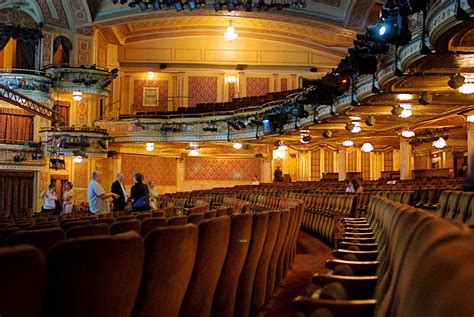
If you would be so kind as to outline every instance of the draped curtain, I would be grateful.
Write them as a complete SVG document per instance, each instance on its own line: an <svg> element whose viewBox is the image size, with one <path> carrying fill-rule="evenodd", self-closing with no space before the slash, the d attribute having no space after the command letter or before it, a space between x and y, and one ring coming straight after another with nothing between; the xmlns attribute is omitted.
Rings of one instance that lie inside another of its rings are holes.
<svg viewBox="0 0 474 317"><path fill-rule="evenodd" d="M17 40L16 55L16 63L15 68L22 69L35 69L35 56L37 48L37 42L35 43L30 41L26 41L20 39Z"/></svg>
<svg viewBox="0 0 474 317"><path fill-rule="evenodd" d="M16 172L0 171L0 214L7 216L10 215L21 215L30 211L33 206L33 194L34 172Z"/></svg>
<svg viewBox="0 0 474 317"><path fill-rule="evenodd" d="M72 44L70 40L66 37L62 36L59 36L54 39L53 46L53 56L61 47L61 57L60 64L69 64L70 58L70 53L72 50Z"/></svg>
<svg viewBox="0 0 474 317"><path fill-rule="evenodd" d="M0 109L0 140L17 141L32 140L33 138L33 118L31 115L27 115L16 113L19 111L13 111L16 109Z"/></svg>
<svg viewBox="0 0 474 317"><path fill-rule="evenodd" d="M10 39L10 37L6 36L0 36L0 51L3 50L9 41Z"/></svg>

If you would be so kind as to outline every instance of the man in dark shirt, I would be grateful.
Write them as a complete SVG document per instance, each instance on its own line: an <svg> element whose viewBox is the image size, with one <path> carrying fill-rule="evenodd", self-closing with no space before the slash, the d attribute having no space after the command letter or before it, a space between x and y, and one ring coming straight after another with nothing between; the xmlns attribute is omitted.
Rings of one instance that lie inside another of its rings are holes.
<svg viewBox="0 0 474 317"><path fill-rule="evenodd" d="M111 188L111 192L118 195L120 197L117 199L113 198L113 203L114 211L123 211L125 208L128 197L123 180L123 173L118 173L116 181L113 182Z"/></svg>
<svg viewBox="0 0 474 317"><path fill-rule="evenodd" d="M458 170L457 175L459 177L464 177L468 175L468 166L467 164L463 164L461 168Z"/></svg>
<svg viewBox="0 0 474 317"><path fill-rule="evenodd" d="M277 166L276 170L274 172L274 182L282 182L283 180L283 174L280 166Z"/></svg>

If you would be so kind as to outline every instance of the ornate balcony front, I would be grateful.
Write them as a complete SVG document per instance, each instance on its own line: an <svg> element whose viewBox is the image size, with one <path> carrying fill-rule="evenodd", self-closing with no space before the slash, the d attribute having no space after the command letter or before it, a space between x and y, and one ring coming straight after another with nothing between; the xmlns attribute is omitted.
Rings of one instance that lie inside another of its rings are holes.
<svg viewBox="0 0 474 317"><path fill-rule="evenodd" d="M41 103L49 103L51 100L51 89L53 82L51 75L45 72L32 70L20 69L0 69L0 84L8 87L32 99Z"/></svg>
<svg viewBox="0 0 474 317"><path fill-rule="evenodd" d="M106 87L111 84L112 80L117 76L118 71L115 69L109 72L109 70L105 68L92 65L53 65L45 67L44 71L52 77L55 89L61 92L80 92L84 94L93 94L103 96L108 96L109 91Z"/></svg>

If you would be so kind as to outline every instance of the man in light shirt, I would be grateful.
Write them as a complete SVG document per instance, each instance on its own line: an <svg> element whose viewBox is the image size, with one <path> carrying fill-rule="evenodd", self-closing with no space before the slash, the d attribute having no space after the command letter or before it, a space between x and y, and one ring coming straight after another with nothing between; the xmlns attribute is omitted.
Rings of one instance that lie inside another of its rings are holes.
<svg viewBox="0 0 474 317"><path fill-rule="evenodd" d="M89 183L87 191L87 195L89 206L90 211L94 214L98 214L109 213L109 203L107 199L111 197L117 199L119 196L113 193L106 193L104 189L101 184L102 178L102 171L93 171L90 183Z"/></svg>
<svg viewBox="0 0 474 317"><path fill-rule="evenodd" d="M124 179L123 173L118 173L116 181L113 182L111 188L111 192L118 195L120 197L117 199L113 198L113 205L114 211L122 211L124 210L129 197L128 196L123 181L123 177Z"/></svg>

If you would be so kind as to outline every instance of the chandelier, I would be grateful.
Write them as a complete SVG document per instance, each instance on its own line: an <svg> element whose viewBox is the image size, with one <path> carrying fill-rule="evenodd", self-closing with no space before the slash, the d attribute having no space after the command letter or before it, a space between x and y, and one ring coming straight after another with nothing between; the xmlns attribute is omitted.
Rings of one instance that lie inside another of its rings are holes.
<svg viewBox="0 0 474 317"><path fill-rule="evenodd" d="M233 22L229 21L229 25L226 29L225 33L224 34L224 38L227 40L231 42L237 39L238 38L238 34L237 34L235 29L232 25L232 23Z"/></svg>
<svg viewBox="0 0 474 317"><path fill-rule="evenodd" d="M401 132L401 135L406 138L411 138L415 136L415 132L412 130L408 128L407 128Z"/></svg>
<svg viewBox="0 0 474 317"><path fill-rule="evenodd" d="M400 106L403 109L400 115L398 116L401 118L406 118L411 117L413 113L412 112L412 105L409 103L401 103Z"/></svg>
<svg viewBox="0 0 474 317"><path fill-rule="evenodd" d="M437 140L433 141L433 144L432 142L433 147L437 148L438 149L443 149L447 144L446 140L442 137L441 137Z"/></svg>
<svg viewBox="0 0 474 317"><path fill-rule="evenodd" d="M354 142L353 141L349 139L345 139L342 143L342 145L346 147L350 147L353 146Z"/></svg>
<svg viewBox="0 0 474 317"><path fill-rule="evenodd" d="M372 144L370 143L364 143L361 148L362 151L368 153L374 150L374 148Z"/></svg>

